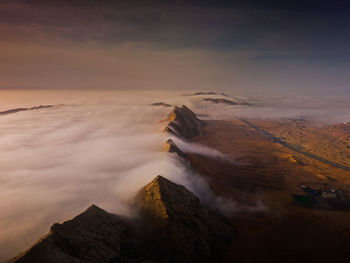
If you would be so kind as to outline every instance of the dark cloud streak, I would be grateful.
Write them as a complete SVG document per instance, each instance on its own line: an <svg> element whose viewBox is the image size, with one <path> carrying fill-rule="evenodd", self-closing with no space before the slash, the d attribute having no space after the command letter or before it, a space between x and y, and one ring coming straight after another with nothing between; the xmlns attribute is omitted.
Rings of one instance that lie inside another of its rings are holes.
<svg viewBox="0 0 350 263"><path fill-rule="evenodd" d="M248 5L239 1L234 4L227 2L202 1L200 6L197 1L184 4L180 1L166 1L159 4L159 1L73 1L69 4L65 1L12 1L12 4L3 4L0 20L1 25L7 26L15 34L17 30L25 35L23 30L32 31L43 31L47 34L52 36L90 43L99 43L120 44L133 42L140 43L149 43L160 48L201 48L219 51L234 51L238 49L259 50L315 50L334 48L346 50L349 45L349 29L350 21L348 17L337 14L317 12L317 5L305 4L293 4L289 1L283 1L283 5L275 1L269 1L264 5L257 1ZM332 4L327 10L332 11Z"/></svg>
<svg viewBox="0 0 350 263"><path fill-rule="evenodd" d="M255 83L266 81L263 85L268 87L272 81L275 86L281 85L283 79L295 79L295 71L306 77L322 75L321 79L315 80L315 84L328 83L335 79L341 87L345 87L348 78L342 73L349 69L350 53L347 48L350 44L350 9L345 1L275 1L109 1L87 0L69 1L5 0L0 3L0 44L10 46L17 45L18 49L25 50L33 45L40 46L31 53L47 54L46 48L71 50L76 60L85 63L87 54L83 54L84 48L95 49L97 58L100 51L113 53L116 47L126 48L131 55L135 49L142 48L152 56L152 52L204 52L217 66L218 71L225 72L215 75L211 83L215 83L216 79L226 79L217 83L226 86L235 79L243 78L245 83L253 74ZM51 76L72 76L79 66L56 58L58 65L48 65L48 57L41 54L42 65L38 59L33 60L39 68L53 68ZM0 67L4 67L9 73L21 56L14 52L12 56L4 55L0 61ZM88 68L75 75L85 76ZM99 62L106 65L104 55ZM157 61L155 68L164 68ZM67 73L62 73L67 68L72 70ZM166 58L167 64L171 63L171 59ZM99 68L96 73L107 69ZM24 63L17 63L20 68ZM333 69L340 69L338 73ZM173 75L171 70L168 75Z"/></svg>

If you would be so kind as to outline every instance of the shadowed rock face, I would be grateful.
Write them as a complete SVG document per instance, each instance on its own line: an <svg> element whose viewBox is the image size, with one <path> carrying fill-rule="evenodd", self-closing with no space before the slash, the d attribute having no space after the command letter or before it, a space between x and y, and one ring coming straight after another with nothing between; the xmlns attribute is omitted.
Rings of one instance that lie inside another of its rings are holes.
<svg viewBox="0 0 350 263"><path fill-rule="evenodd" d="M51 227L50 232L35 245L16 259L10 262L98 262L126 262L125 259L134 260L135 256L123 247L136 247L140 240L133 227L131 220L117 215L111 214L96 206L92 205L84 212L71 220L67 221L62 224L55 224Z"/></svg>
<svg viewBox="0 0 350 263"><path fill-rule="evenodd" d="M61 224L54 224L47 235L42 238L37 244L11 261L21 263L35 262L46 263L59 263L63 262L74 263L89 262L93 263L118 262L216 262L220 260L222 250L233 238L235 234L229 220L211 211L200 204L198 198L188 191L185 187L177 185L162 177L158 176L149 184L142 188L136 198L135 204L140 209L142 217L136 219L128 218L109 213L94 205L90 206L86 211L74 218Z"/></svg>
<svg viewBox="0 0 350 263"><path fill-rule="evenodd" d="M157 247L161 250L160 259L169 259L169 262L219 262L224 248L232 241L235 236L235 232L232 227L229 219L218 214L201 205L198 198L181 185L177 185L162 177L158 176L150 183L140 190L136 198L136 204L143 216L153 222L157 222L156 232L157 240Z"/></svg>
<svg viewBox="0 0 350 263"><path fill-rule="evenodd" d="M168 139L164 144L164 150L167 152L172 153L176 153L179 157L186 158L186 154L182 152L180 148L170 139Z"/></svg>
<svg viewBox="0 0 350 263"><path fill-rule="evenodd" d="M175 106L168 118L169 123L165 129L165 131L174 135L180 138L190 140L202 133L203 124L190 109L184 105L180 108Z"/></svg>

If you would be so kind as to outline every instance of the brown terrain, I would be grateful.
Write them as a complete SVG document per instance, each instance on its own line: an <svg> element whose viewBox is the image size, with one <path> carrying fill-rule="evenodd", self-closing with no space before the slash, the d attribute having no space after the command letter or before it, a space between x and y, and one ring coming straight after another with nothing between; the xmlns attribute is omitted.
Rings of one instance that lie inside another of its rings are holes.
<svg viewBox="0 0 350 263"><path fill-rule="evenodd" d="M8 262L53 263L69 262L73 263L84 262L96 263L105 262L155 262L221 262L224 248L236 237L236 233L231 224L230 219L215 212L200 204L199 199L184 187L173 183L162 176L157 176L154 180L142 188L132 202L133 206L139 210L139 217L132 218L113 214L93 205L76 217L61 224L54 224L47 235L26 251Z"/></svg>
<svg viewBox="0 0 350 263"><path fill-rule="evenodd" d="M329 125L303 120L283 119L276 121L261 121L257 120L251 121L255 124L271 133L275 136L292 145L295 145L305 151L316 154L329 160L345 165L350 165L350 123L345 123L333 125Z"/></svg>
<svg viewBox="0 0 350 263"><path fill-rule="evenodd" d="M347 208L341 209L319 209L301 206L293 202L293 194L303 194L300 185L304 185L315 188L321 188L326 184L341 190L344 196L350 195L350 172L319 161L289 149L271 140L239 119L231 121L206 121L202 135L195 138L195 142L219 150L232 158L232 163L222 161L194 154L186 154L193 168L201 174L209 183L212 189L217 195L237 201L237 210L232 213L232 222L239 234L239 238L232 243L226 255L226 262L324 262L350 258L350 213ZM253 123L261 127L276 135L283 134L291 143L300 144L299 137L303 135L303 142L307 141L313 152L335 161L349 164L346 154L347 140L350 134L344 125L335 126L331 129L313 126L309 128L310 124L305 124L301 127L259 120Z"/></svg>

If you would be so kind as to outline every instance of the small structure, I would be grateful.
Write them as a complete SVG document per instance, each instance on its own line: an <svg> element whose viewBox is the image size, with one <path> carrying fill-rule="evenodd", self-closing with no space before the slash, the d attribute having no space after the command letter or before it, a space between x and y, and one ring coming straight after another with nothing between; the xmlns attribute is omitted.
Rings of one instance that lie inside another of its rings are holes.
<svg viewBox="0 0 350 263"><path fill-rule="evenodd" d="M317 209L328 210L350 210L350 200L346 197L342 191L336 188L332 187L328 184L324 184L322 188L314 188L304 185L300 185L301 190L306 194L293 194L294 203L300 206Z"/></svg>

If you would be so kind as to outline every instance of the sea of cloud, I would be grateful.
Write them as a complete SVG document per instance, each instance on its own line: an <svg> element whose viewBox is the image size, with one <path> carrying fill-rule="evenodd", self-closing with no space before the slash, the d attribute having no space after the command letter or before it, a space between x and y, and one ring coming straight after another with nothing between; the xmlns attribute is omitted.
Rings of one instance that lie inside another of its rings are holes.
<svg viewBox="0 0 350 263"><path fill-rule="evenodd" d="M336 101L312 103L312 107L305 102L292 104L291 99L259 99L239 97L232 99L249 101L255 106L231 106L201 101L203 96L187 96L174 92L131 92L111 91L99 92L77 91L73 92L63 91L14 91L1 94L1 111L19 107L29 107L41 105L58 105L54 107L22 112L0 116L0 211L0 261L5 260L31 245L49 230L50 225L72 218L93 203L113 213L129 215L135 215L128 204L138 190L158 175L162 175L177 183L182 184L199 196L203 201L227 213L236 208L236 204L213 195L205 181L174 156L163 151L162 144L170 137L162 131L165 125L162 121L170 111L171 107L156 107L149 104L160 101L179 106L185 104L199 114L214 119L287 117L292 118L306 115L315 118L320 117L334 122L341 121L350 121L350 116L347 104ZM181 149L187 152L198 153L227 160L226 155L207 147L174 139Z"/></svg>
<svg viewBox="0 0 350 263"><path fill-rule="evenodd" d="M52 95L33 92L28 92L20 98L14 96L12 102L8 100L3 102L8 109L30 104L34 106L52 104L56 107L21 112L0 116L0 211L0 261L14 255L32 244L48 231L50 225L72 218L93 203L111 212L120 214L133 215L128 204L138 190L158 175L162 175L174 181L190 188L191 180L185 167L174 156L166 154L162 149L163 142L168 138L162 131L165 124L159 121L166 117L171 108L149 106L158 99L155 93L104 92L98 93L91 92L70 94L56 93Z"/></svg>

